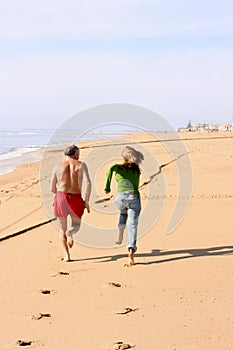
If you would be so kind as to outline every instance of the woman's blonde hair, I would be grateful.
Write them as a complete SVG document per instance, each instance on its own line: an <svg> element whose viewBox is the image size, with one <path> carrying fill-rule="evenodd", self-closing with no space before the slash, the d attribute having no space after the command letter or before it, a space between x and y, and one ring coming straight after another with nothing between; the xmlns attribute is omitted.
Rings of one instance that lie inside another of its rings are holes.
<svg viewBox="0 0 233 350"><path fill-rule="evenodd" d="M121 155L125 162L128 163L134 163L138 165L144 160L144 157L142 153L136 150L132 147L128 146L126 146L122 151Z"/></svg>

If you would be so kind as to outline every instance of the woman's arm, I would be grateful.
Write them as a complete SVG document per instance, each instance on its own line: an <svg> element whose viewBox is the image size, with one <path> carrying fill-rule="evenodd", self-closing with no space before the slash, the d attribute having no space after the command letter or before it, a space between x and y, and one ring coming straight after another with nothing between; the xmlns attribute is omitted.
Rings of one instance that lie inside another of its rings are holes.
<svg viewBox="0 0 233 350"><path fill-rule="evenodd" d="M105 193L107 194L111 192L111 183L113 172L117 170L118 166L116 163L115 165L111 166L108 171L106 175L106 181L104 189Z"/></svg>

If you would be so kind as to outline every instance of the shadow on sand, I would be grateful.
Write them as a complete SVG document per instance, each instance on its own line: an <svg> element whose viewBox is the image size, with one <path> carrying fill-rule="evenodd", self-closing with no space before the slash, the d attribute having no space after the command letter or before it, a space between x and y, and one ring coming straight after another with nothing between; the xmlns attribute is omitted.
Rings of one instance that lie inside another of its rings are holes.
<svg viewBox="0 0 233 350"><path fill-rule="evenodd" d="M147 265L156 264L175 261L186 259L201 257L214 256L233 255L233 246L217 246L219 247L201 248L193 249L173 250L163 251L165 250L154 249L150 252L146 253L135 253L136 265ZM71 260L74 261L92 261L90 260L96 261L99 263L109 262L113 261L117 261L123 258L127 258L127 254L119 254L117 255L108 255L81 259ZM140 261L140 258L143 258L144 261ZM154 256L157 259L153 259ZM144 260L148 259L148 261Z"/></svg>

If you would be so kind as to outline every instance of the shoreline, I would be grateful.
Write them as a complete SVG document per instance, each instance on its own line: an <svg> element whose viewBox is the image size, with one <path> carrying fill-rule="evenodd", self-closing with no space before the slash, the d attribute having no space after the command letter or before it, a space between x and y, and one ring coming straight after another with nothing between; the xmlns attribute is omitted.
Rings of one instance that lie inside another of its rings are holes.
<svg viewBox="0 0 233 350"><path fill-rule="evenodd" d="M9 150L3 151L0 154L0 164L1 168L0 175L8 173L14 170L15 167L22 164L30 163L34 155L36 157L37 161L41 160L43 152L50 149L58 149L64 147L69 143L64 141L60 142L60 141L55 144L50 144L50 138L47 143L40 144L35 145L35 142L32 143L32 145L27 144L20 146L17 145ZM76 141L81 143L90 142L106 139L110 137L117 138L129 134L125 132L116 132L112 132L92 133L88 133L89 137L85 135L84 139L79 141L79 137ZM78 136L83 138L83 135ZM40 135L34 134L38 136Z"/></svg>
<svg viewBox="0 0 233 350"><path fill-rule="evenodd" d="M43 153L53 149L57 150L61 149L69 143L62 143L64 144L52 145L40 145L37 149L33 149L34 146L20 147L13 148L10 152L4 152L0 154L0 163L1 167L0 176L11 173L17 167L21 165L37 162L42 160ZM233 137L233 133L231 131L225 132L209 132L205 131L201 132L155 132L151 131L146 133L145 132L125 133L120 132L100 133L98 134L94 133L90 135L103 136L102 138L98 138L89 140L84 140L79 143L83 144L97 142L97 144L103 140L110 140L106 136L111 135L109 136L115 135L112 140L116 140L123 137L132 139L132 135L136 137L137 139L138 135L148 134L153 135L162 136L161 140L154 140L154 142L164 142L175 141L173 139L169 139L168 135L176 134L182 141L205 140L216 139L224 139ZM18 156L12 157L12 152L19 151L25 149L28 151ZM151 141L142 141L138 143L150 142ZM91 145L89 148L96 147ZM9 155L7 158L7 153Z"/></svg>

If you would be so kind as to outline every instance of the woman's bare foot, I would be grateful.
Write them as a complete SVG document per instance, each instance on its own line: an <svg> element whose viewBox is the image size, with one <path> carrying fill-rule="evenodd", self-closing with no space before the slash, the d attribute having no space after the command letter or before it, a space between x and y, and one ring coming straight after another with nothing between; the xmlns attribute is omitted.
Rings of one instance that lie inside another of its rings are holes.
<svg viewBox="0 0 233 350"><path fill-rule="evenodd" d="M119 227L119 233L118 240L114 243L119 245L122 244L124 232L124 228L123 227Z"/></svg>
<svg viewBox="0 0 233 350"><path fill-rule="evenodd" d="M134 256L134 251L131 247L129 250L128 259L128 265L130 266L135 265Z"/></svg>
<svg viewBox="0 0 233 350"><path fill-rule="evenodd" d="M123 240L123 237L120 237L120 235L117 241L115 241L115 244L121 245Z"/></svg>

